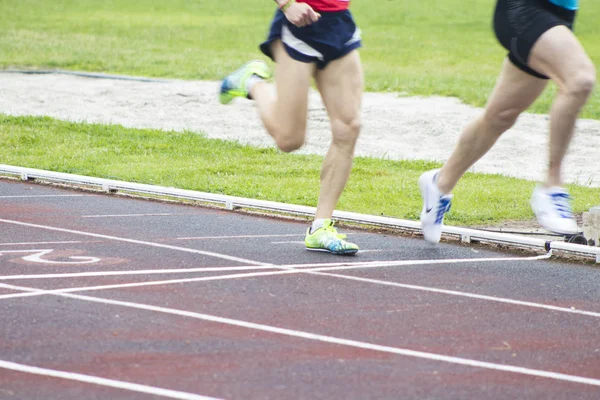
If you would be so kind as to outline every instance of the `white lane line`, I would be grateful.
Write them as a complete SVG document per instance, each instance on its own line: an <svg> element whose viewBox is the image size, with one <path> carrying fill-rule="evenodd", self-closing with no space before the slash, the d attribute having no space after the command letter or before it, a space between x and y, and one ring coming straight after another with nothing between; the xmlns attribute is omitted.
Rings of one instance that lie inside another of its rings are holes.
<svg viewBox="0 0 600 400"><path fill-rule="evenodd" d="M186 317L250 329L299 338L380 352L436 361L479 368L545 378L595 386L600 386L600 380L596 379L548 371L481 361L433 353L411 350L397 347L387 346L301 331L211 315L151 305L79 295L60 293L59 296L108 305L114 305ZM38 291L37 289L29 288L29 290Z"/></svg>
<svg viewBox="0 0 600 400"><path fill-rule="evenodd" d="M0 246L25 245L30 245L51 244L76 244L85 243L82 241L46 241L44 242L22 242L4 243L0 243Z"/></svg>
<svg viewBox="0 0 600 400"><path fill-rule="evenodd" d="M362 254L367 253L384 252L390 252L393 250L391 249L362 249L358 251L360 252L358 253Z"/></svg>
<svg viewBox="0 0 600 400"><path fill-rule="evenodd" d="M0 222L11 224L36 228L79 235L94 237L111 240L160 248L162 248L190 253L203 255L254 265L270 265L270 264L226 255L218 253L187 248L157 243L119 237L88 232L48 226L22 222L12 220L0 219Z"/></svg>
<svg viewBox="0 0 600 400"><path fill-rule="evenodd" d="M30 297L48 294L56 294L86 291L91 291L116 289L136 287L155 286L170 284L222 280L277 275L302 273L307 271L290 269L281 271L282 270L264 272L246 273L221 275L195 278L186 278L169 280L131 283L96 286L58 289L36 292L10 294L0 295L0 300L24 297ZM0 283L0 287L19 290L25 290L18 286Z"/></svg>
<svg viewBox="0 0 600 400"><path fill-rule="evenodd" d="M81 291L103 290L133 287L153 286L180 283L186 283L217 280L224 280L290 274L296 274L301 273L312 274L323 271L334 271L355 269L388 267L391 262L386 265L382 265L376 262L355 263L357 264L337 263L340 265L331 267L328 265L337 265L324 263L320 264L305 264L281 266L274 265L268 266L263 266L259 268L253 267L253 269L278 269L273 271L218 275L206 277L186 278L144 282L136 282L130 283L83 287L56 289L45 291L47 293L24 293L0 295L0 300L5 299L19 297L28 297L51 293L65 293ZM472 259L470 260L427 260L401 261L393 262L393 266L404 265L410 265L441 264L447 261L477 262L492 261L497 261L500 259ZM511 258L514 260L537 260L548 257L548 255L541 256L518 258ZM4 287L13 289L19 287L0 283L0 287ZM320 268L305 269L312 266L324 266Z"/></svg>
<svg viewBox="0 0 600 400"><path fill-rule="evenodd" d="M10 275L0 276L0 280L39 279L70 278L96 276L110 276L148 274L166 274L220 271L248 270L271 269L284 269L331 267L350 267L354 268L385 267L420 265L487 262L498 261L532 261L550 258L550 253L544 255L529 257L511 257L489 258L454 259L424 260L373 261L363 262L312 263L304 264L286 264L280 265L268 264L256 266L216 267L209 267L174 269L136 270L114 271L92 271L80 273L69 273L26 275Z"/></svg>
<svg viewBox="0 0 600 400"><path fill-rule="evenodd" d="M183 237L175 238L178 240L197 240L220 239L228 239L251 238L261 238L284 237L303 237L305 234L274 234L270 235L243 235L221 236L209 236L187 237Z"/></svg>
<svg viewBox="0 0 600 400"><path fill-rule="evenodd" d="M185 214L163 213L148 213L146 214L118 214L96 215L82 215L81 218L99 218L120 217L136 217L157 216L166 216L183 215L187 215L189 214Z"/></svg>
<svg viewBox="0 0 600 400"><path fill-rule="evenodd" d="M0 196L0 200L1 199L7 198L5 199L14 198L38 198L59 197L83 197L88 195L80 194L71 194L69 195L14 195Z"/></svg>
<svg viewBox="0 0 600 400"><path fill-rule="evenodd" d="M521 306L544 309L572 314L576 314L600 318L600 312L585 311L572 308L562 307L532 302L516 300L512 299L466 292L415 285L405 284L395 282L372 279L340 274L336 274L324 272L320 272L309 270L311 274L334 277L351 280L387 286L399 287L401 288L442 294L496 302Z"/></svg>
<svg viewBox="0 0 600 400"><path fill-rule="evenodd" d="M455 259L436 259L414 260L377 261L351 262L323 263L295 264L280 264L276 267L285 268L310 268L327 267L348 266L360 268L361 267L381 267L425 265L448 264L453 264L487 262L525 261L533 261L551 258L551 253L547 253L542 255L525 257L499 257Z"/></svg>
<svg viewBox="0 0 600 400"><path fill-rule="evenodd" d="M190 268L173 269L141 270L107 271L95 271L76 273L63 273L49 274L27 275L12 275L0 276L0 280L19 280L42 279L70 278L87 277L127 276L132 275L151 275L172 274L176 274L198 272L213 272L236 271L254 270L273 269L278 267L270 266L237 266L233 267L212 267Z"/></svg>
<svg viewBox="0 0 600 400"><path fill-rule="evenodd" d="M135 392L175 399L188 400L217 400L216 398L178 391L160 388L139 384L121 381L76 373L43 368L21 364L0 360L0 368L26 373L87 383L106 387L110 387Z"/></svg>
<svg viewBox="0 0 600 400"><path fill-rule="evenodd" d="M335 271L365 268L376 268L380 267L376 265L362 266L350 266L328 267L309 269L297 269L289 268L284 270L220 275L205 277L131 283L84 287L69 288L48 290L30 290L26 287L0 283L0 287L13 290L26 291L25 292L0 295L0 300L27 297L31 297L50 294L58 294L91 291L172 284L179 283L185 283L258 277L300 273L340 278L374 284L398 287L411 290L415 290L468 298L515 305L579 315L600 318L600 313L596 312L512 299L444 289L423 286L404 284L393 282L331 273L327 271ZM539 259L543 256L537 256L528 260ZM419 265L423 265L423 261L419 260Z"/></svg>

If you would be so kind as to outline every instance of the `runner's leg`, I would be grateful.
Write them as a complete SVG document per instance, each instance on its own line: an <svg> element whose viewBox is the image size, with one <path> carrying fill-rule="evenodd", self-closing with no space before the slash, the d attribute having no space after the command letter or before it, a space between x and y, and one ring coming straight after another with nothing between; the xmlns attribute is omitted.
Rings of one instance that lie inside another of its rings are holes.
<svg viewBox="0 0 600 400"><path fill-rule="evenodd" d="M558 92L550 112L550 143L548 176L545 183L547 187L563 185L561 170L563 160L573 135L576 120L583 106L589 97L594 87L596 76L594 65L573 33L566 26L556 26L543 34L533 47L529 62L531 67L553 79L558 84Z"/></svg>
<svg viewBox="0 0 600 400"><path fill-rule="evenodd" d="M260 117L267 131L274 139L278 147L285 152L293 151L301 147L304 143L306 131L308 106L308 92L316 67L314 63L306 63L295 60L289 56L280 40L276 40L272 45L272 51L276 62L275 79L275 86L265 81L260 81L254 84L250 91L251 96L256 102Z"/></svg>
<svg viewBox="0 0 600 400"><path fill-rule="evenodd" d="M514 125L519 115L530 106L541 93L547 84L547 80L534 77L514 66L509 60L505 60L500 76L490 97L484 113L469 124L464 130L454 151L439 173L437 184L442 193L450 193L459 180L469 168L487 152L504 132Z"/></svg>
<svg viewBox="0 0 600 400"><path fill-rule="evenodd" d="M329 63L325 69L316 71L316 82L329 116L332 130L332 141L323 163L321 173L321 187L316 216L317 219L330 218L335 208L349 177L352 166L355 146L361 127L361 118L360 113L363 88L363 73L359 53L355 50L341 58Z"/></svg>

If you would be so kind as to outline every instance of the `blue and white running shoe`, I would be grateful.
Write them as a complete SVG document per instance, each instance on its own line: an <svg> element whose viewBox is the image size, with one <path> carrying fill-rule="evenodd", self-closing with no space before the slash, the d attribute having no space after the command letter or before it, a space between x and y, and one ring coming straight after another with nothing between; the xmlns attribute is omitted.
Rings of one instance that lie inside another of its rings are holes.
<svg viewBox="0 0 600 400"><path fill-rule="evenodd" d="M571 199L569 194L563 187L554 187L546 188L542 186L538 186L534 191L531 200L531 206L541 226L552 232L565 235L573 235L581 232L577 226L577 222L572 212L570 201Z"/></svg>
<svg viewBox="0 0 600 400"><path fill-rule="evenodd" d="M444 215L450 210L452 195L442 195L437 185L438 169L426 172L419 177L419 185L423 202L423 207L420 218L423 235L426 241L435 244L440 241L443 224Z"/></svg>

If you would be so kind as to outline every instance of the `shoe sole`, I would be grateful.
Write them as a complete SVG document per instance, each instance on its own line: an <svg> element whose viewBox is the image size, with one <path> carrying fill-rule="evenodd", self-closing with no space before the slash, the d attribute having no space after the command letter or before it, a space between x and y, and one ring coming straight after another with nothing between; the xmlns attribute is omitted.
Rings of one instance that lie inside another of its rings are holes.
<svg viewBox="0 0 600 400"><path fill-rule="evenodd" d="M333 251L329 250L320 248L312 248L306 247L307 250L312 251L320 252L324 252L336 255L355 255L359 250L350 249L352 250Z"/></svg>

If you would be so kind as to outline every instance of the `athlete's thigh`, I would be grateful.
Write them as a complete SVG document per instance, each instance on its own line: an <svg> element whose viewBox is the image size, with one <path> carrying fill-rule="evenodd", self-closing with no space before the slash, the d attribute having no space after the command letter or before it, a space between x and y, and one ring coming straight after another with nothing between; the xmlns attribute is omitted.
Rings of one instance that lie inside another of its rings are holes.
<svg viewBox="0 0 600 400"><path fill-rule="evenodd" d="M305 131L308 108L308 92L316 67L314 63L307 63L298 61L289 56L280 40L276 40L272 45L272 51L276 63L275 72L275 78L277 94L277 118L295 129Z"/></svg>
<svg viewBox="0 0 600 400"><path fill-rule="evenodd" d="M500 76L492 93L489 97L486 107L486 115L499 116L509 118L516 118L519 114L530 106L542 92L547 84L547 80L535 77L525 72L518 68L509 60L505 58Z"/></svg>
<svg viewBox="0 0 600 400"><path fill-rule="evenodd" d="M354 50L344 56L331 62L324 69L316 71L316 80L318 88L328 113L332 121L340 121L343 123L351 123L359 119L364 82L362 66L358 50Z"/></svg>
<svg viewBox="0 0 600 400"><path fill-rule="evenodd" d="M581 72L593 72L594 68L593 64L583 47L571 30L564 26L556 26L543 34L533 46L529 61L531 67L550 77L562 86L567 79Z"/></svg>

